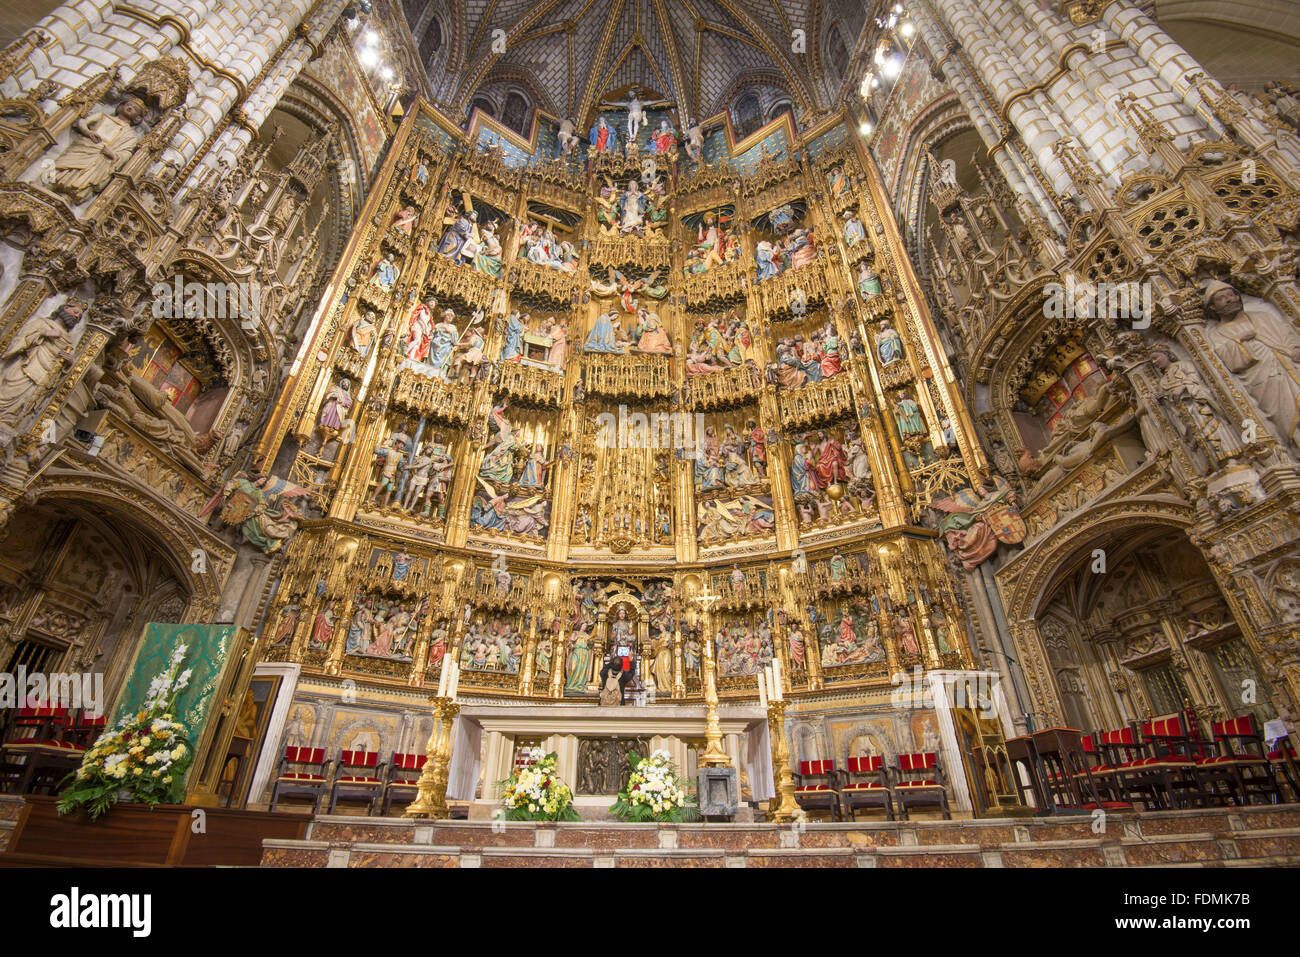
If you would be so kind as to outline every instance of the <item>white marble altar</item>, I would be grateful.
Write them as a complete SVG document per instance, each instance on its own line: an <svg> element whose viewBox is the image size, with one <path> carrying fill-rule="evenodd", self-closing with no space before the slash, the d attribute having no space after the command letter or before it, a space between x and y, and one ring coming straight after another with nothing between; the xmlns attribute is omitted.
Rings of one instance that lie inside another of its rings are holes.
<svg viewBox="0 0 1300 957"><path fill-rule="evenodd" d="M705 738L706 714L705 706L667 703L606 708L591 703L511 706L501 705L466 705L458 715L449 777L448 800L470 802L470 819L488 819L498 804L495 784L510 775L517 740L538 741L545 751L557 753L560 775L572 788L576 784L579 737L649 737L652 748L666 750L681 773L692 780L696 774L695 751L686 741ZM771 758L766 712L753 705L720 705L719 714L724 748L737 768L744 770L753 801L764 801L773 796ZM577 795L574 802L580 813L600 810L612 803L613 795Z"/></svg>

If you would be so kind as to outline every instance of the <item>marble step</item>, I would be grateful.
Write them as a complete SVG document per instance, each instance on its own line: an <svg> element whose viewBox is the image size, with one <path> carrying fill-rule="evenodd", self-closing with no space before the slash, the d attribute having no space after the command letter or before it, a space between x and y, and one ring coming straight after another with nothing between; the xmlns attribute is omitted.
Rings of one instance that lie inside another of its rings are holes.
<svg viewBox="0 0 1300 957"><path fill-rule="evenodd" d="M1300 827L1300 806L1277 806L1108 815L1102 835L1094 830L1098 823L1089 814L1071 818L995 819L954 821L916 820L907 822L809 823L802 828L764 824L711 824L669 825L577 822L553 824L502 822L424 822L398 818L371 818L347 815L324 815L314 818L307 837L328 842L479 847L539 847L613 849L671 849L709 848L737 852L748 849L814 847L849 849L970 845L986 849L1059 841L1150 840L1171 835L1215 835L1224 839Z"/></svg>
<svg viewBox="0 0 1300 957"><path fill-rule="evenodd" d="M265 840L262 864L271 866L358 867L822 867L1109 867L1287 865L1300 861L1300 826L1226 837L1213 831L1105 838L1097 836L988 845L938 842L886 845L754 847L619 847L611 835L606 846L524 846L516 844L404 844L389 842L322 840Z"/></svg>
<svg viewBox="0 0 1300 957"><path fill-rule="evenodd" d="M456 848L396 849L389 845L358 846L328 862L324 852L313 854L268 847L265 866L327 867L628 867L635 868L704 867L731 868L776 867L912 868L1061 867L1200 867L1267 866L1288 867L1300 864L1300 855L1222 859L1190 853L1181 860L1103 863L1104 859L1081 850L1071 854L1051 853L1049 849L1011 859L976 848L953 846L893 853L861 853L828 849L790 850L729 855L721 851L658 851L651 855L626 850L602 855L576 849L538 853L536 849L488 848L465 853Z"/></svg>

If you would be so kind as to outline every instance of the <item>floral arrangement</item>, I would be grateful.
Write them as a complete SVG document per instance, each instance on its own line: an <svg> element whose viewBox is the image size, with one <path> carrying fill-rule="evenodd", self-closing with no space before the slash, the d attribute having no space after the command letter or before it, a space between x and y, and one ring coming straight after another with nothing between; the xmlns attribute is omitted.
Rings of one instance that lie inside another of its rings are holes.
<svg viewBox="0 0 1300 957"><path fill-rule="evenodd" d="M83 807L93 821L119 801L136 801L149 804L177 803L183 798L185 773L193 758L187 728L174 720L173 712L178 695L189 683L193 669L181 670L188 647L182 644L174 651L167 670L154 677L150 685L144 710L122 717L115 727L100 735L86 752L81 767L69 777L73 782L59 795L58 810L62 815Z"/></svg>
<svg viewBox="0 0 1300 957"><path fill-rule="evenodd" d="M525 754L529 760L504 781L497 783L502 790L505 819L512 821L576 821L580 818L572 806L573 795L571 789L559 777L557 768L558 758L555 752L543 753L541 748L533 748Z"/></svg>
<svg viewBox="0 0 1300 957"><path fill-rule="evenodd" d="M687 793L686 784L671 764L670 755L662 750L656 750L647 758L642 758L634 753L629 753L631 772L626 790L619 793L617 801L609 810L621 820L632 822L668 822L673 823L696 820L700 817L695 796Z"/></svg>

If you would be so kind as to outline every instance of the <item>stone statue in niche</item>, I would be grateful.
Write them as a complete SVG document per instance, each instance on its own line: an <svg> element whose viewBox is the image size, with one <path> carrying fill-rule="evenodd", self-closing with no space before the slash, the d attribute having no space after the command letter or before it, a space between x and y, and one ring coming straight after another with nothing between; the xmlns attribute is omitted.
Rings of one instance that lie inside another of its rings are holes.
<svg viewBox="0 0 1300 957"><path fill-rule="evenodd" d="M101 382L97 389L96 398L100 405L116 413L197 471L204 471L199 461L222 437L222 433L216 430L199 435L181 411L175 406L176 388L165 383L162 390L155 388L149 381L134 373L128 373L124 383L115 386L107 381Z"/></svg>
<svg viewBox="0 0 1300 957"><path fill-rule="evenodd" d="M1227 283L1212 280L1204 288L1204 302L1211 319L1205 332L1217 355L1240 382L1270 422L1273 431L1284 445L1289 445L1293 453L1300 452L1300 335L1289 320L1267 302L1253 302L1247 312L1239 292Z"/></svg>
<svg viewBox="0 0 1300 957"><path fill-rule="evenodd" d="M1221 418L1207 386L1190 363L1184 362L1167 346L1157 345L1151 350L1152 362L1161 376L1156 386L1162 403L1171 408L1186 437L1199 447L1213 464L1240 449L1241 443Z"/></svg>
<svg viewBox="0 0 1300 957"><path fill-rule="evenodd" d="M350 379L345 377L340 379L339 383L327 392L322 407L319 419L319 428L329 438L337 437L345 428L348 422L348 413L354 403Z"/></svg>
<svg viewBox="0 0 1300 957"><path fill-rule="evenodd" d="M901 360L903 356L903 345L899 333L893 329L888 319L881 319L881 329L875 336L875 342L878 356L883 367Z"/></svg>
<svg viewBox="0 0 1300 957"><path fill-rule="evenodd" d="M45 388L71 358L71 333L83 316L85 304L74 298L57 309L54 314L33 320L11 343L0 364L0 422L15 423L31 412L43 397Z"/></svg>
<svg viewBox="0 0 1300 957"><path fill-rule="evenodd" d="M895 402L894 407L894 414L900 437L904 439L913 436L923 436L928 433L918 403L907 394L903 392Z"/></svg>
<svg viewBox="0 0 1300 957"><path fill-rule="evenodd" d="M852 210L846 210L843 215L845 220L844 237L846 245L852 247L865 239L865 229L856 212Z"/></svg>
<svg viewBox="0 0 1300 957"><path fill-rule="evenodd" d="M146 106L138 97L130 97L120 102L112 113L104 112L77 120L73 127L73 140L54 161L54 189L67 195L78 205L104 189L112 176L126 161L142 138L140 127L145 118Z"/></svg>

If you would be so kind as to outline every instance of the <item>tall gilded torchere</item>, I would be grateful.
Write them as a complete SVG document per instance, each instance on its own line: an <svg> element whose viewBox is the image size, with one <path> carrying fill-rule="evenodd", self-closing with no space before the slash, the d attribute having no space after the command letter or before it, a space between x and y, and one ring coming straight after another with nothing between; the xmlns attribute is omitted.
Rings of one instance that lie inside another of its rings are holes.
<svg viewBox="0 0 1300 957"><path fill-rule="evenodd" d="M769 814L771 819L779 823L789 822L804 815L795 798L795 787L792 773L789 766L789 751L785 743L784 718L787 702L783 700L773 699L768 704L769 734L771 738L772 759L777 793L779 804Z"/></svg>
<svg viewBox="0 0 1300 957"><path fill-rule="evenodd" d="M759 704L767 710L772 761L778 802L769 812L769 818L780 823L789 822L806 814L796 802L793 775L789 767L789 753L785 743L784 724L785 703L780 662L775 658L772 664L760 671L758 677Z"/></svg>
<svg viewBox="0 0 1300 957"><path fill-rule="evenodd" d="M716 683L716 666L715 651L712 638L707 638L704 646L705 658L705 668L706 742L706 748L699 758L699 764L708 767L731 767L731 760L722 746L722 734L718 712L718 699Z"/></svg>
<svg viewBox="0 0 1300 957"><path fill-rule="evenodd" d="M721 597L710 593L705 589L694 600L704 609L704 631L706 636L703 646L704 657L703 668L703 687L706 710L706 748L699 758L699 765L707 767L731 767L731 761L722 745L722 733L718 713L718 701L716 671L716 650L712 634L712 622L708 609Z"/></svg>
<svg viewBox="0 0 1300 957"><path fill-rule="evenodd" d="M451 728L461 707L455 699L459 670L453 662L448 669L444 667L438 694L431 698L434 723L426 750L426 761L417 785L417 797L404 812L405 817L425 817L433 819L445 819L450 815L446 801L451 751Z"/></svg>

